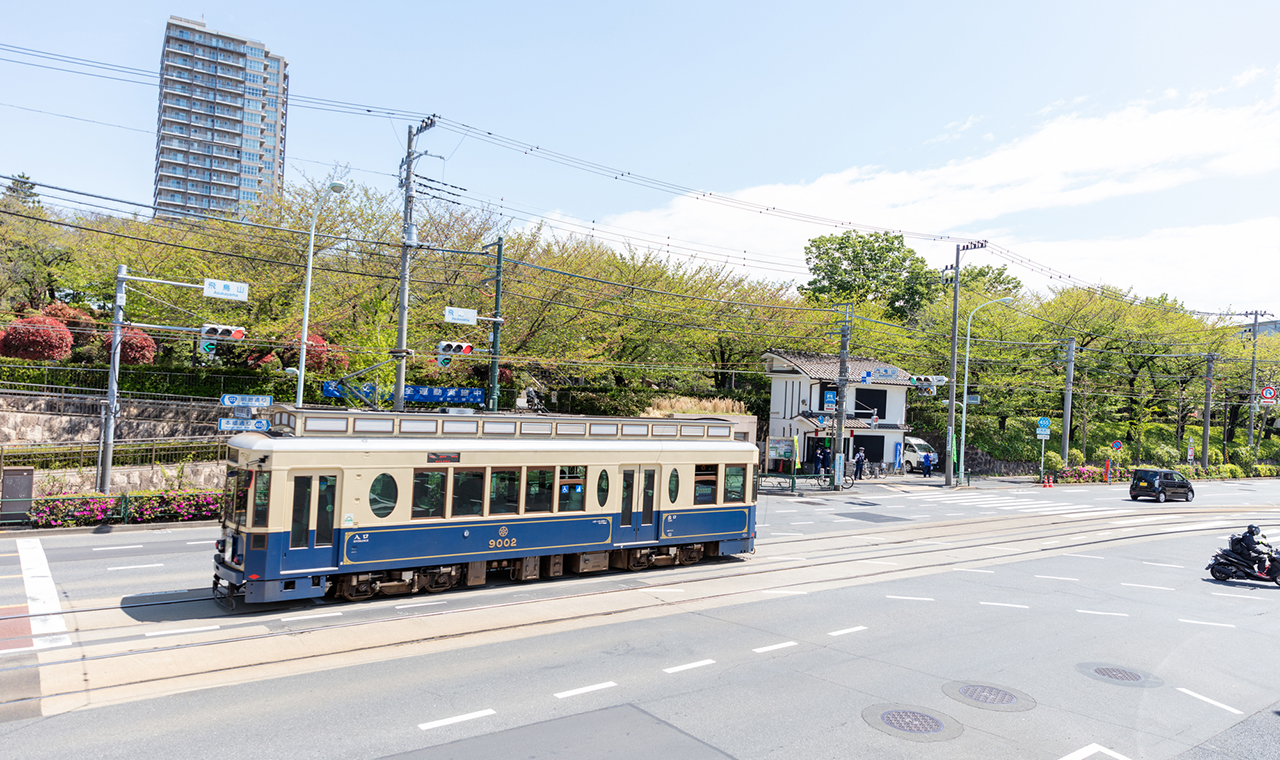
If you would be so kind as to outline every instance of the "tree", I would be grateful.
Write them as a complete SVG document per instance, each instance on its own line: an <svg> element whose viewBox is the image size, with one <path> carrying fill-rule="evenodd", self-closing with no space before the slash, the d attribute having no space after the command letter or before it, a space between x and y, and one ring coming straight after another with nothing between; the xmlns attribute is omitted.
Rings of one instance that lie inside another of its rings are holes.
<svg viewBox="0 0 1280 760"><path fill-rule="evenodd" d="M0 354L7 357L32 360L55 361L63 359L70 355L73 341L70 332L62 322L47 316L37 316L16 320L9 325L0 344Z"/></svg>
<svg viewBox="0 0 1280 760"><path fill-rule="evenodd" d="M1016 295L1022 290L1023 284L1019 278L1007 272L1007 265L996 267L988 265L978 266L961 266L961 285L966 288L987 294L991 297L1009 296Z"/></svg>
<svg viewBox="0 0 1280 760"><path fill-rule="evenodd" d="M30 177L24 173L19 173L4 190L4 198L29 208L35 208L40 206L39 197L35 189L35 183L31 181Z"/></svg>
<svg viewBox="0 0 1280 760"><path fill-rule="evenodd" d="M41 206L32 181L20 175L5 188L0 198L0 298L24 302L34 307L55 299L62 268L72 260L72 254L63 241L63 231L55 225L48 211Z"/></svg>
<svg viewBox="0 0 1280 760"><path fill-rule="evenodd" d="M838 236L824 236L810 240L805 249L806 261L812 277L808 284L799 288L800 292L815 301L828 303L847 301L857 303L870 302L878 304L886 317L906 321L914 317L922 307L931 301L940 288L936 274L920 255L906 245L902 236L889 233L862 233L848 231Z"/></svg>
<svg viewBox="0 0 1280 760"><path fill-rule="evenodd" d="M157 346L153 339L145 332L135 327L126 327L122 329L121 340L121 363L130 365L153 364ZM109 355L112 350L112 332L107 332L104 337L104 347Z"/></svg>

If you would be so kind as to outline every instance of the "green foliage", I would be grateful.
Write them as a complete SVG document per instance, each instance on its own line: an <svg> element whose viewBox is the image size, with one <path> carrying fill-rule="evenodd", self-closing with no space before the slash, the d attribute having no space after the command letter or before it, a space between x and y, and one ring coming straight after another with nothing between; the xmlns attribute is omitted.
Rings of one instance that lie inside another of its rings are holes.
<svg viewBox="0 0 1280 760"><path fill-rule="evenodd" d="M880 306L885 316L903 320L911 318L940 290L937 275L919 254L906 246L902 236L889 233L863 233L847 231L841 235L824 236L810 240L805 249L806 262L813 277L808 284L799 288L801 292L815 301L829 303L844 301L859 303L870 302Z"/></svg>
<svg viewBox="0 0 1280 760"><path fill-rule="evenodd" d="M1209 451L1208 459L1210 466L1221 466L1223 463L1223 459L1221 451L1216 448L1214 448Z"/></svg>
<svg viewBox="0 0 1280 760"><path fill-rule="evenodd" d="M1053 473L1057 472L1063 468L1063 462L1060 454L1056 451L1046 450L1044 457L1044 468L1046 473Z"/></svg>
<svg viewBox="0 0 1280 760"><path fill-rule="evenodd" d="M1178 450L1171 445L1163 444L1155 444L1148 447L1149 458L1151 462L1161 467L1170 467L1179 461Z"/></svg>
<svg viewBox="0 0 1280 760"><path fill-rule="evenodd" d="M1083 466L1085 462L1083 452L1077 448L1069 448L1068 453L1068 465L1074 467Z"/></svg>

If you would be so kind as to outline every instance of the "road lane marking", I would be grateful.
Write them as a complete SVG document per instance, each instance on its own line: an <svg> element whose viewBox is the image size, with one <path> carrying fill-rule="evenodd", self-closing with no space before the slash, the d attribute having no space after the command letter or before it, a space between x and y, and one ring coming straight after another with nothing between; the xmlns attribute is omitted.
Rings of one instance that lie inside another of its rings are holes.
<svg viewBox="0 0 1280 760"><path fill-rule="evenodd" d="M1093 555L1071 554L1065 554L1061 556L1066 556L1082 558L1101 559L1105 559L1104 557Z"/></svg>
<svg viewBox="0 0 1280 760"><path fill-rule="evenodd" d="M988 602L982 601L978 603L982 605L993 606L1007 607L1014 608L1029 609L1028 605L1023 605L1007 603Z"/></svg>
<svg viewBox="0 0 1280 760"><path fill-rule="evenodd" d="M918 597L904 596L886 595L886 598L890 599L907 600L924 601L928 601L932 602L936 600L934 598Z"/></svg>
<svg viewBox="0 0 1280 760"><path fill-rule="evenodd" d="M491 709L484 710L425 723L419 724L418 728L423 731L440 727L496 714L496 711Z"/></svg>
<svg viewBox="0 0 1280 760"><path fill-rule="evenodd" d="M715 660L709 659L699 661L664 669L664 672L670 674L714 664L715 664Z"/></svg>
<svg viewBox="0 0 1280 760"><path fill-rule="evenodd" d="M814 524L814 522L812 521L802 521L798 522L794 522L790 523L792 525L805 525Z"/></svg>
<svg viewBox="0 0 1280 760"><path fill-rule="evenodd" d="M1185 569L1183 566L1171 564L1160 563L1150 562L1144 561L1143 564L1147 565L1180 569Z"/></svg>
<svg viewBox="0 0 1280 760"><path fill-rule="evenodd" d="M1166 590L1171 591L1176 589L1171 588L1140 584L1125 583L1121 583L1122 587L1123 586L1152 589L1157 590Z"/></svg>
<svg viewBox="0 0 1280 760"><path fill-rule="evenodd" d="M0 579L10 579L24 577L20 574L16 575L8 575L0 576Z"/></svg>
<svg viewBox="0 0 1280 760"><path fill-rule="evenodd" d="M1264 597L1218 592L1210 592L1214 595L1255 600L1260 600L1271 601Z"/></svg>
<svg viewBox="0 0 1280 760"><path fill-rule="evenodd" d="M615 682L610 681L570 690L554 694L554 696L561 699L618 686Z"/></svg>
<svg viewBox="0 0 1280 760"><path fill-rule="evenodd" d="M57 589L52 579L46 556L39 538L18 538L16 542L26 595L32 638L32 649L70 646L71 642L63 616Z"/></svg>
<svg viewBox="0 0 1280 760"><path fill-rule="evenodd" d="M792 641L786 642L753 649L753 653L764 653L785 648L787 648L798 645L798 642Z"/></svg>
<svg viewBox="0 0 1280 760"><path fill-rule="evenodd" d="M1036 575L1035 578L1046 579L1050 579L1068 581L1079 581L1078 578L1063 577L1057 576Z"/></svg>
<svg viewBox="0 0 1280 760"><path fill-rule="evenodd" d="M182 629L169 630L145 633L144 636L150 637L155 636L173 635L221 629L219 625L206 626Z"/></svg>
<svg viewBox="0 0 1280 760"><path fill-rule="evenodd" d="M887 561L867 560L857 560L861 563L871 564L886 565L897 566L899 563Z"/></svg>
<svg viewBox="0 0 1280 760"><path fill-rule="evenodd" d="M215 540L209 539L211 540L194 541L190 541L186 542L187 545L210 544L215 543Z"/></svg>
<svg viewBox="0 0 1280 760"><path fill-rule="evenodd" d="M981 569L967 568L953 568L953 570L958 571L972 572L981 573L993 574L996 572L992 570Z"/></svg>
<svg viewBox="0 0 1280 760"><path fill-rule="evenodd" d="M1242 715L1243 712L1234 708L1184 688L1179 687L1178 691L1225 710L1236 715Z"/></svg>
<svg viewBox="0 0 1280 760"><path fill-rule="evenodd" d="M774 510L774 514L790 513L794 513L800 511L795 509L780 509L778 510Z"/></svg>
<svg viewBox="0 0 1280 760"><path fill-rule="evenodd" d="M947 513L943 515L946 516L961 516L965 513Z"/></svg>
<svg viewBox="0 0 1280 760"><path fill-rule="evenodd" d="M1126 613L1106 612L1077 609L1077 613L1110 616L1130 616Z"/></svg>
<svg viewBox="0 0 1280 760"><path fill-rule="evenodd" d="M1235 628L1235 624L1229 624L1183 619L1179 619L1179 622L1184 622L1184 623L1205 625L1221 627L1228 627Z"/></svg>
<svg viewBox="0 0 1280 760"><path fill-rule="evenodd" d="M287 622L331 617L336 616L341 616L342 612L331 612L329 613L324 613L308 615L287 617L279 618L280 622Z"/></svg>
<svg viewBox="0 0 1280 760"><path fill-rule="evenodd" d="M446 601L435 601L431 602L424 602L394 606L394 609L401 609L446 604Z"/></svg>
<svg viewBox="0 0 1280 760"><path fill-rule="evenodd" d="M118 546L100 547L92 548L91 551L115 550L126 549L141 548L145 547L142 545L129 545L125 546Z"/></svg>
<svg viewBox="0 0 1280 760"><path fill-rule="evenodd" d="M164 563L156 563L150 564L128 566L108 567L109 571L121 570L140 569L158 567L162 567Z"/></svg>
<svg viewBox="0 0 1280 760"><path fill-rule="evenodd" d="M867 630L867 626L856 626L851 628L843 629L837 631L829 632L828 635L833 637L845 635L851 633Z"/></svg>

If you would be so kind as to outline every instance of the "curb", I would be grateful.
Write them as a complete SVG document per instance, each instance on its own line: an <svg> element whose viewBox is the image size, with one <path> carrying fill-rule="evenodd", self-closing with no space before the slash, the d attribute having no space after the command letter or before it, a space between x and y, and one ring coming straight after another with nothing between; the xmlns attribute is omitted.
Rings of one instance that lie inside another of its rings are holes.
<svg viewBox="0 0 1280 760"><path fill-rule="evenodd" d="M0 538L35 536L99 534L108 534L118 532L136 532L177 527L204 527L220 525L220 520L205 520L203 521L166 522L122 524L112 524L106 523L93 526L77 526L65 528L29 528L17 527L0 529Z"/></svg>

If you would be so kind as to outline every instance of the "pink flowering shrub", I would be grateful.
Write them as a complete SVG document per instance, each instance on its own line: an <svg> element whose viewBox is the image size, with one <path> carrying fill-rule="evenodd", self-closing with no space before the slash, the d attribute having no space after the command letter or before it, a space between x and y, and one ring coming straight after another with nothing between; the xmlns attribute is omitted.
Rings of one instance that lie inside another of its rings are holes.
<svg viewBox="0 0 1280 760"><path fill-rule="evenodd" d="M66 494L35 499L28 514L32 527L47 528L97 525L107 523L128 523L173 522L216 519L220 513L222 492L180 491L153 491L122 496L95 494L78 495Z"/></svg>

